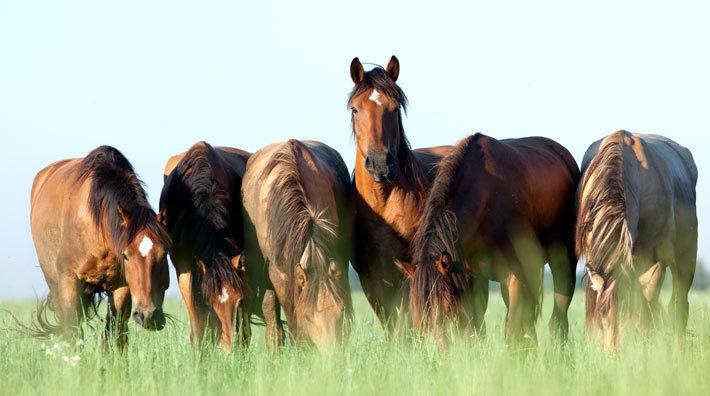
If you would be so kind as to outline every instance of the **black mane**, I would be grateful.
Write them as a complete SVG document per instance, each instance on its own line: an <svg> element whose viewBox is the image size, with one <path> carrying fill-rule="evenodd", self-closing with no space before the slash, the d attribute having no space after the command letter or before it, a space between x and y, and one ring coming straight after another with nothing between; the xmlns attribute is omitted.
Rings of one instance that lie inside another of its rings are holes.
<svg viewBox="0 0 710 396"><path fill-rule="evenodd" d="M463 167L465 158L473 150L479 149L478 140L483 135L477 134L461 140L450 154L441 160L422 215L422 221L415 237L413 258L417 268L411 287L417 289L414 295L425 300L418 302L421 307L427 307L429 296L447 296L464 294L468 288L468 283L460 265L461 255L460 246L457 242L458 238L458 232L456 215L452 211L452 196L460 177L460 172ZM454 265L450 272L451 280L444 280L434 264L444 252L449 254ZM439 293L445 290L448 293Z"/></svg>
<svg viewBox="0 0 710 396"><path fill-rule="evenodd" d="M110 237L115 253L120 260L123 251L141 229L146 228L157 237L166 246L170 246L170 238L165 229L156 219L155 213L148 202L142 183L138 178L131 164L120 151L110 146L103 145L93 150L80 162L77 178L77 182L83 182L90 178L91 182L89 197L89 205L93 220L97 227L107 232ZM123 225L123 216L128 220L127 224Z"/></svg>
<svg viewBox="0 0 710 396"><path fill-rule="evenodd" d="M174 249L181 255L187 255L203 262L205 266L204 277L199 270L193 278L195 285L201 284L203 295L212 297L221 293L222 282L226 282L239 291L243 289L243 282L231 265L231 259L243 251L243 241L240 183L235 182L228 192L215 178L215 173L226 172L224 165L214 148L204 141L196 144L188 151L175 168L166 178L160 200L160 211L165 214L167 227L174 239Z"/></svg>

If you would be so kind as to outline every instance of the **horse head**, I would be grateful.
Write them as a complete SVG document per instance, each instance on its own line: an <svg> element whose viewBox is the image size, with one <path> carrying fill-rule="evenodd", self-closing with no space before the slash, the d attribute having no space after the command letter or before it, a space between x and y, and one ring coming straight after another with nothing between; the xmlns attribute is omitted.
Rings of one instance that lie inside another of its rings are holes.
<svg viewBox="0 0 710 396"><path fill-rule="evenodd" d="M357 161L364 162L364 167L375 182L391 182L395 177L399 169L399 161L400 147L407 144L403 134L400 109L406 109L406 98L402 90L396 83L399 73L399 60L393 55L386 68L377 67L371 71L365 72L363 66L357 57L352 60L350 68L351 77L355 85L348 101L352 114L352 122L357 144Z"/></svg>
<svg viewBox="0 0 710 396"><path fill-rule="evenodd" d="M296 328L296 338L306 339L315 344L317 348L322 350L332 347L347 337L349 333L352 307L349 291L347 271L347 262L331 259L325 268L316 268L315 263L302 263L295 266L294 275L296 286L294 301L295 315L298 322Z"/></svg>
<svg viewBox="0 0 710 396"><path fill-rule="evenodd" d="M408 280L410 284L409 293L409 306L413 327L422 335L431 335L439 347L446 347L449 342L449 330L450 326L466 328L471 320L463 299L468 293L468 277L454 260L448 252L442 252L438 257L432 258L432 262L421 262L414 265L395 260L395 264Z"/></svg>
<svg viewBox="0 0 710 396"><path fill-rule="evenodd" d="M132 314L133 319L140 325L149 330L161 330L165 324L165 318L162 308L165 291L169 285L169 273L167 259L166 232L154 232L147 227L137 232L121 252L124 276L131 293L134 308Z"/></svg>

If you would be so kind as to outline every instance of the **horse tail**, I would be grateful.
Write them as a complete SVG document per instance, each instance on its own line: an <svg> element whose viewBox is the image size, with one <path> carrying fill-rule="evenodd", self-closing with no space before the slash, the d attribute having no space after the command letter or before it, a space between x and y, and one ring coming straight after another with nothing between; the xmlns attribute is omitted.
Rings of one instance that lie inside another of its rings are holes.
<svg viewBox="0 0 710 396"><path fill-rule="evenodd" d="M52 323L48 315L48 310L51 310L50 297L38 301L37 308L35 317L36 321L35 332L33 335L37 338L46 338L48 339L55 335L59 334L62 328L59 323Z"/></svg>
<svg viewBox="0 0 710 396"><path fill-rule="evenodd" d="M625 142L629 137L627 131L617 131L603 140L584 173L578 193L578 212L575 230L575 246L578 257L585 257L588 280L587 301L587 318L596 317L602 312L606 312L616 299L617 281L620 274L628 274L633 265L632 257L633 239L629 227L626 214L627 209L626 186L624 172L623 153Z"/></svg>
<svg viewBox="0 0 710 396"><path fill-rule="evenodd" d="M63 328L60 323L54 323L49 318L48 310L51 310L50 296L46 297L47 298L37 300L37 308L34 314L34 317L30 324L24 323L11 312L6 310L17 327L13 330L25 336L41 339L51 339L55 336L60 336Z"/></svg>

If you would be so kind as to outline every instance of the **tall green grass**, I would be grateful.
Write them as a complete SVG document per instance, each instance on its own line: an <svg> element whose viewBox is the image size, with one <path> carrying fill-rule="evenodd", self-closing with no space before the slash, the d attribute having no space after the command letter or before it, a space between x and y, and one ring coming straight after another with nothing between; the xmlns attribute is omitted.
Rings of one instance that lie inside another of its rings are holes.
<svg viewBox="0 0 710 396"><path fill-rule="evenodd" d="M190 395L217 394L301 394L306 395L437 394L544 394L705 395L710 394L710 294L695 292L691 295L690 332L685 345L678 345L668 333L661 331L649 338L628 335L618 356L605 355L597 346L589 343L584 333L582 292L576 295L570 312L571 340L565 348L559 348L550 338L546 325L552 299L546 297L542 319L538 322L539 349L526 353L507 347L503 340L504 307L498 294L492 295L487 315L488 337L476 342L457 340L444 352L428 343L417 341L387 342L362 293L354 294L355 322L349 344L323 356L308 348L288 346L277 356L269 356L264 343L263 328L255 327L250 348L228 355L213 346L194 351L190 344L186 311L178 298L167 300L166 311L175 315L175 321L161 332L148 332L130 324L129 346L124 354L103 352L101 341L102 322L94 321L94 330L85 325L85 345L79 348L28 338L13 331L14 323L7 313L0 313L0 395L69 394L75 395L124 394ZM16 302L6 301L0 307L28 322L35 306L33 301Z"/></svg>

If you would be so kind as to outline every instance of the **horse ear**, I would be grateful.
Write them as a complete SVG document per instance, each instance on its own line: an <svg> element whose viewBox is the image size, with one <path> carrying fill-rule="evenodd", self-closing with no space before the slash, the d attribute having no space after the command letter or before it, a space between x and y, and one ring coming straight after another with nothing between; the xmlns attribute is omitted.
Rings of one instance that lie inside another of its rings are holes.
<svg viewBox="0 0 710 396"><path fill-rule="evenodd" d="M307 276L305 271L303 267L299 264L297 264L295 268L295 272L296 280L298 284L301 288L304 288L307 282Z"/></svg>
<svg viewBox="0 0 710 396"><path fill-rule="evenodd" d="M604 284L605 282L602 276L601 276L594 271L589 268L587 268L588 276L589 276L590 284L591 287L594 291L599 292L604 288Z"/></svg>
<svg viewBox="0 0 710 396"><path fill-rule="evenodd" d="M399 74L400 68L398 59L393 55L388 63L386 70L389 76L395 81L397 80Z"/></svg>
<svg viewBox="0 0 710 396"><path fill-rule="evenodd" d="M442 252L439 259L436 262L436 266L438 271L444 276L449 274L451 270L452 266L452 259L451 255L447 252Z"/></svg>
<svg viewBox="0 0 710 396"><path fill-rule="evenodd" d="M120 221L121 226L124 227L128 227L129 222L129 218L128 217L125 213L123 209L119 206L118 207L118 213Z"/></svg>
<svg viewBox="0 0 710 396"><path fill-rule="evenodd" d="M245 261L244 254L242 253L237 255L230 260L231 265L235 270L243 272L245 271Z"/></svg>
<svg viewBox="0 0 710 396"><path fill-rule="evenodd" d="M363 66L357 56L351 61L350 70L351 77L355 85L359 83L363 80L364 76L364 70Z"/></svg>
<svg viewBox="0 0 710 396"><path fill-rule="evenodd" d="M340 267L336 261L335 260L331 260L329 264L329 266L328 271L330 276L339 279L342 277L342 271Z"/></svg>
<svg viewBox="0 0 710 396"><path fill-rule="evenodd" d="M197 260L197 265L198 267L201 271L203 275L206 273L206 268L204 263L203 260Z"/></svg>
<svg viewBox="0 0 710 396"><path fill-rule="evenodd" d="M394 258L394 262L399 271L404 275L406 279L411 280L415 272L416 266L410 263L404 262Z"/></svg>

